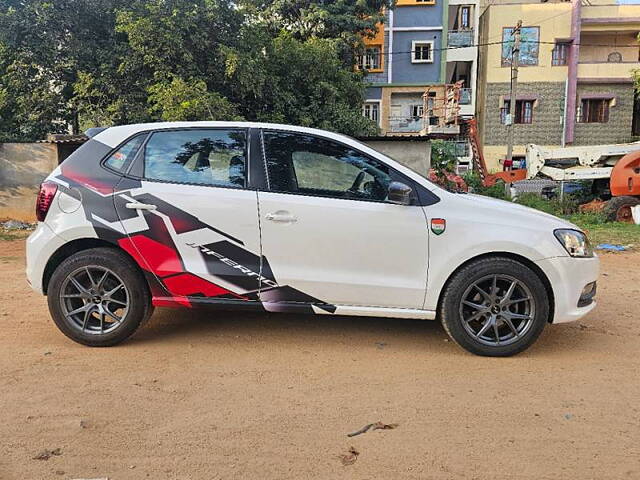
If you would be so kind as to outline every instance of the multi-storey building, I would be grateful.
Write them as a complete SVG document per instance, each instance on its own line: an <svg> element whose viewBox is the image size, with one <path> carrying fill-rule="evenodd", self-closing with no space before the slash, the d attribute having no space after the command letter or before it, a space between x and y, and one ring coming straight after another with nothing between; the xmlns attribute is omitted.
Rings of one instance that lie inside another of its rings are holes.
<svg viewBox="0 0 640 480"><path fill-rule="evenodd" d="M511 119L514 131L514 159L523 158L526 144L533 143L550 147L618 143L627 142L640 133L640 112L632 80L632 69L640 68L637 36L640 31L640 5L615 4L615 0L573 0L569 2L532 0L492 0L484 9L480 17L480 40L477 114L485 159L490 169L501 170L500 161L506 156L506 149L510 102L516 101L515 118ZM513 30L518 20L522 20L518 81L515 99L511 98L510 89Z"/></svg>
<svg viewBox="0 0 640 480"><path fill-rule="evenodd" d="M368 71L366 80L368 84L366 101L363 106L363 114L377 122L384 135L413 135L437 129L439 118L453 113L445 108L447 91L445 85L461 82L458 115L473 116L475 109L475 88L477 69L477 35L478 10L476 0L398 0L394 9L386 11L384 25L379 25L375 37L365 39L366 51L360 60L360 67Z"/></svg>

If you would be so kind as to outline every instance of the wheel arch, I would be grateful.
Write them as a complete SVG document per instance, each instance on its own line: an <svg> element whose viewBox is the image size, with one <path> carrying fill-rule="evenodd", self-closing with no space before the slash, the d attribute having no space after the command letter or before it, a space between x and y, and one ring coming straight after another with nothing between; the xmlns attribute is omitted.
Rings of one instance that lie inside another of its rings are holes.
<svg viewBox="0 0 640 480"><path fill-rule="evenodd" d="M482 259L491 258L507 258L521 263L529 268L536 274L543 284L549 300L549 313L548 324L553 321L555 310L555 298L551 284L547 276L541 268L529 259L521 255L510 252L498 251L500 252L490 252L471 257L457 267L447 278L438 296L437 311L440 311L442 299L447 287L455 275L469 264Z"/></svg>
<svg viewBox="0 0 640 480"><path fill-rule="evenodd" d="M94 248L106 247L120 252L130 259L133 264L139 269L141 274L144 273L135 260L128 252L105 240L97 238L79 238L71 241L58 248L50 257L44 270L42 284L43 293L46 295L51 278L56 269L63 261L76 253Z"/></svg>

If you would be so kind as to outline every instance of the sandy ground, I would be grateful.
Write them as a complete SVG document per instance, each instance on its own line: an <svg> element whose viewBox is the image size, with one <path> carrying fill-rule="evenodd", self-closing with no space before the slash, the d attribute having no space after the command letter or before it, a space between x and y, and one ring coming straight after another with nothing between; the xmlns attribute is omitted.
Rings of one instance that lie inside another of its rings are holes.
<svg viewBox="0 0 640 480"><path fill-rule="evenodd" d="M75 344L59 333L48 315L44 298L30 292L23 275L23 242L1 242L0 255L0 479L102 478L117 479L332 479L336 478L397 479L463 478L478 479L640 479L640 313L640 253L604 255L598 308L580 323L548 327L534 347L518 357L506 359L481 358L465 353L448 340L437 322L360 318L244 314L157 310L150 325L125 344L107 349L92 349ZM349 439L346 434L378 420L399 425L395 430L378 430ZM361 453L354 464L344 467L338 457L353 446ZM61 450L48 460L32 459L44 449Z"/></svg>

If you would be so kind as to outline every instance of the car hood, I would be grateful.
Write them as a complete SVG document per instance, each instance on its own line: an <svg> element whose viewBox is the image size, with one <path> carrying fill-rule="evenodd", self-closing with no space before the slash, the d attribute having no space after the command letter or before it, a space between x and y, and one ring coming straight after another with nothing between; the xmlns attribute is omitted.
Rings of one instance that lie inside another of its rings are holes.
<svg viewBox="0 0 640 480"><path fill-rule="evenodd" d="M485 214L494 217L496 223L518 227L524 227L529 228L536 227L547 230L552 229L565 228L581 230L579 227L567 221L550 214L512 202L474 194L452 194L462 203L466 203L465 207L473 209L474 214Z"/></svg>

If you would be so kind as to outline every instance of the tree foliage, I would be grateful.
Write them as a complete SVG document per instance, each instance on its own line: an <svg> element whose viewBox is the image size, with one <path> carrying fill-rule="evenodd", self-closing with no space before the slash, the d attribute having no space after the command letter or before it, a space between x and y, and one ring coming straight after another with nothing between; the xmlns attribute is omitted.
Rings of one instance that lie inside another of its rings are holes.
<svg viewBox="0 0 640 480"><path fill-rule="evenodd" d="M376 126L360 115L364 87L362 75L353 69L353 55L362 35L368 34L379 20L382 8L392 6L392 0L237 0L0 0L0 139L31 140L42 138L46 133L82 130L92 126L163 120L215 120L240 119L283 122L329 129L349 134L375 133Z"/></svg>

